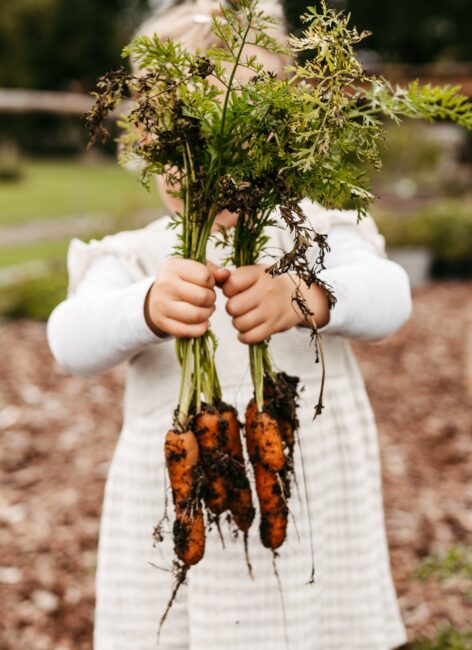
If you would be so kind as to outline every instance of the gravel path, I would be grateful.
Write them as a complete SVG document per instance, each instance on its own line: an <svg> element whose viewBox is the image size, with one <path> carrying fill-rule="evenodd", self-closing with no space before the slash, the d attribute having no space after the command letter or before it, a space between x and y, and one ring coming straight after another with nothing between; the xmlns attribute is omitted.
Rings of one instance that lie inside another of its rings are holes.
<svg viewBox="0 0 472 650"><path fill-rule="evenodd" d="M13 225L3 226L0 230L0 241L3 248L23 245L35 242L84 236L103 224L106 228L111 226L112 220L104 216L90 215L85 214L59 218L55 219L41 219Z"/></svg>
<svg viewBox="0 0 472 650"><path fill-rule="evenodd" d="M60 239L69 239L73 237L86 237L98 231L111 232L117 231L117 219L111 215L90 214L72 215L63 217L33 220L22 223L0 227L0 247L5 248L24 245L41 241ZM157 219L156 211L140 210L131 218L127 218L126 227L130 229L140 227L153 219Z"/></svg>

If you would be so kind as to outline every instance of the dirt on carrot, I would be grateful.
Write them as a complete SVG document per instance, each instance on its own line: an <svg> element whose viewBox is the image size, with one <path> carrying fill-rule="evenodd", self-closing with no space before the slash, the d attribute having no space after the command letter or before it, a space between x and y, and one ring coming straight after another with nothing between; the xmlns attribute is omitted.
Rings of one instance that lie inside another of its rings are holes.
<svg viewBox="0 0 472 650"><path fill-rule="evenodd" d="M226 475L228 495L228 506L237 527L246 534L255 518L251 489L247 475L243 453L240 429L236 409L222 402L219 406L220 416L220 428L225 432L226 448L229 460Z"/></svg>
<svg viewBox="0 0 472 650"><path fill-rule="evenodd" d="M227 509L228 498L225 477L225 451L226 433L221 431L220 422L220 414L214 406L205 405L201 413L197 414L194 419L193 427L198 443L203 470L206 478L206 487L204 495L205 504L214 515L219 516Z"/></svg>
<svg viewBox="0 0 472 650"><path fill-rule="evenodd" d="M173 536L176 555L187 567L195 565L203 558L205 549L205 525L201 503L194 512L185 512L177 514L173 527Z"/></svg>

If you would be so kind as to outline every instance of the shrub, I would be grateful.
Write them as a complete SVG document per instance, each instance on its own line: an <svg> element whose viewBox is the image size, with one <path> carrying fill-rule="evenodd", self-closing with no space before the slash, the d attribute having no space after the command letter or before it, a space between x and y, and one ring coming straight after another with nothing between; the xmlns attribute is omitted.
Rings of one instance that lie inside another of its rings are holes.
<svg viewBox="0 0 472 650"><path fill-rule="evenodd" d="M19 152L16 146L13 142L6 140L0 140L0 182L5 182L16 181L20 179L22 174Z"/></svg>
<svg viewBox="0 0 472 650"><path fill-rule="evenodd" d="M466 202L446 201L413 215L378 214L376 218L379 228L384 235L389 247L400 247L423 246L427 247L433 252L433 274L437 276L450 275L464 277L472 277L472 205Z"/></svg>
<svg viewBox="0 0 472 650"><path fill-rule="evenodd" d="M65 269L61 266L50 270L47 274L35 277L27 277L17 281L10 285L0 288L0 317L8 319L19 319L26 318L45 321L55 306L65 298L67 287L67 275Z"/></svg>

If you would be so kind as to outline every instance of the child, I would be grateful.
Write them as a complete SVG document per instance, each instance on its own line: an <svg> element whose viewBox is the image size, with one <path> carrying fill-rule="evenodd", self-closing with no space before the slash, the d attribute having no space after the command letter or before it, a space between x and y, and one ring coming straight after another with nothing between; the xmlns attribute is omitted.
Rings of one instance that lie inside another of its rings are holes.
<svg viewBox="0 0 472 650"><path fill-rule="evenodd" d="M123 427L107 480L98 554L95 650L154 650L159 620L171 595L173 546L170 535L154 548L152 541L153 526L161 519L168 490L163 447L164 435L170 426L181 376L172 338L203 335L210 321L219 341L216 360L225 399L243 411L252 393L246 345L271 337L271 350L278 368L298 377L306 388L300 401L299 416L309 504L294 490L287 538L276 559L281 585L275 577L271 553L259 542L256 523L250 532L249 551L255 579L248 576L242 541L225 533L225 549L214 529L208 534L205 556L191 571L164 625L159 642L160 650L354 650L390 650L406 642L390 571L384 525L377 434L365 388L346 339L379 339L395 331L408 319L411 307L408 279L402 269L385 258L383 240L370 217L358 225L353 212L327 211L305 200L303 210L318 231L328 233L331 247L322 276L333 288L338 302L330 313L323 292L316 286L304 292L323 334L327 371L324 413L313 423L312 416L321 374L309 344L309 334L291 306L292 281L284 276L273 279L265 273L263 264L233 270L221 268L222 250L209 244L207 265L170 256L176 243L176 231L167 229L169 218L161 219L138 231L125 232L86 244L74 239L68 257L70 296L53 311L48 324L49 343L58 362L66 369L87 377L128 360ZM182 40L189 49L210 45L209 16L216 10L213 1L186 3L162 16L153 27L159 35ZM288 248L288 235L283 229L270 230L270 247ZM313 538L316 570L315 584L307 584L311 565L310 534ZM218 216L218 223L231 228L237 216L226 213ZM301 483L300 454L296 455L295 470Z"/></svg>

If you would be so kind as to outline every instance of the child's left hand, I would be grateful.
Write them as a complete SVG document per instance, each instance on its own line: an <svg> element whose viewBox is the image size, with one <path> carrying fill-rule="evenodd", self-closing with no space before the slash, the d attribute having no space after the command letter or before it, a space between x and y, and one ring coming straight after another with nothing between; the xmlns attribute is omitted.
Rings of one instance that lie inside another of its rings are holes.
<svg viewBox="0 0 472 650"><path fill-rule="evenodd" d="M268 267L261 265L253 265L239 268L233 271L222 287L224 295L229 299L226 306L226 310L233 319L233 324L239 333L238 337L241 342L247 344L255 344L264 340L273 334L289 329L294 326L304 324L304 320L292 301L293 296L296 285L291 277L284 275L273 277L264 270ZM312 289L306 290L302 292L306 298L310 297L309 306L313 308ZM316 294L318 305L327 297Z"/></svg>

